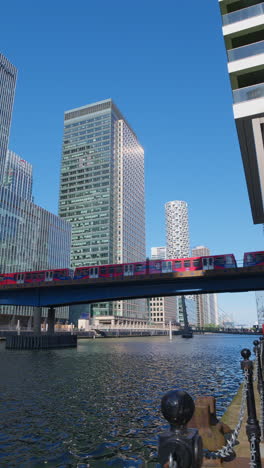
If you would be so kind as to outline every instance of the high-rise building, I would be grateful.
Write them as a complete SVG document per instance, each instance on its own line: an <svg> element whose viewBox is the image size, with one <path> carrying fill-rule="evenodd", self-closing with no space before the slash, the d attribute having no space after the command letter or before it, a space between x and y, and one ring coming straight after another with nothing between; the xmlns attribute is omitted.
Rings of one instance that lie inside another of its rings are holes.
<svg viewBox="0 0 264 468"><path fill-rule="evenodd" d="M187 202L183 201L175 200L176 201L167 202L165 205L166 229L166 245L168 258L181 258L190 256L189 224L188 221L188 207Z"/></svg>
<svg viewBox="0 0 264 468"><path fill-rule="evenodd" d="M10 190L15 193L24 200L33 201L32 190L33 182L32 169L32 165L20 157L12 151L8 150L5 159L3 177L2 186Z"/></svg>
<svg viewBox="0 0 264 468"><path fill-rule="evenodd" d="M61 171L59 211L61 217L70 222L72 226L72 237L71 260L72 267L92 265L133 262L145 260L145 215L144 172L144 151L131 127L111 99L102 101L67 111L64 117L64 135ZM146 300L130 300L110 303L93 304L92 311L93 316L117 315L126 317L147 318ZM72 312L76 314L75 321L83 310L84 306L79 306Z"/></svg>
<svg viewBox="0 0 264 468"><path fill-rule="evenodd" d="M5 160L6 155L8 147L9 138L13 106L15 91L16 84L17 72L16 68L12 65L6 57L0 53L0 185L2 180Z"/></svg>
<svg viewBox="0 0 264 468"><path fill-rule="evenodd" d="M191 256L190 255L189 222L188 221L188 207L187 202L176 200L165 203L166 240L167 258L182 258ZM196 324L196 303L193 296L185 296L186 309L188 315L188 307L192 317L192 324ZM177 315L178 321L183 325L184 323L182 299L179 295L177 298Z"/></svg>
<svg viewBox="0 0 264 468"><path fill-rule="evenodd" d="M262 0L219 0L220 9L222 14L223 34L227 53L229 74L233 97L233 110L240 146L253 218L255 224L264 222L264 173L263 168L264 146L264 22L264 4Z"/></svg>
<svg viewBox="0 0 264 468"><path fill-rule="evenodd" d="M150 310L151 321L155 323L166 324L170 322L175 323L177 322L177 302L175 296L169 296L167 297L156 297L150 298L149 302ZM166 259L167 257L166 247L151 247L151 260L160 259Z"/></svg>
<svg viewBox="0 0 264 468"><path fill-rule="evenodd" d="M204 294L200 295L193 296L197 304L197 324L200 328L207 324L215 324L215 325L219 323L218 315L217 300L217 294ZM203 246L198 246L192 249L192 257L208 256L210 255L210 251L207 247Z"/></svg>

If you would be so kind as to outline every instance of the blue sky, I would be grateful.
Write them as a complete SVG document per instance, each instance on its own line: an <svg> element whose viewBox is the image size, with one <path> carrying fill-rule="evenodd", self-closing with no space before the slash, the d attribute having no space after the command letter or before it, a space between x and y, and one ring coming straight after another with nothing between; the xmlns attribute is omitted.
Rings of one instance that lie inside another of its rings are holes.
<svg viewBox="0 0 264 468"><path fill-rule="evenodd" d="M30 2L15 1L1 5L0 51L19 69L10 143L11 149L33 164L35 203L57 214L59 186L59 178L64 111L111 97L129 122L145 149L147 254L152 246L165 245L164 203L178 199L188 201L191 246L207 245L213 254L233 252L240 261L245 251L264 250L262 225L253 225L232 109L232 99L227 69L218 0L210 0L202 9L200 3L193 0L187 2L138 0L128 3L118 0L84 1ZM220 310L233 315L237 322L253 322L257 319L254 293L219 295Z"/></svg>

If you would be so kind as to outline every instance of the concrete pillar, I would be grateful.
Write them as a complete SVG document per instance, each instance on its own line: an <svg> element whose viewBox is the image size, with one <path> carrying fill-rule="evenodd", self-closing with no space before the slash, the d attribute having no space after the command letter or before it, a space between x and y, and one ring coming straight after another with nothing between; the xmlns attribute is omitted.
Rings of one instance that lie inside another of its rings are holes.
<svg viewBox="0 0 264 468"><path fill-rule="evenodd" d="M41 332L41 314L42 310L41 307L34 307L33 312L33 330L34 334L40 334Z"/></svg>
<svg viewBox="0 0 264 468"><path fill-rule="evenodd" d="M48 332L49 334L53 334L54 333L55 317L55 309L54 307L50 307L48 310Z"/></svg>

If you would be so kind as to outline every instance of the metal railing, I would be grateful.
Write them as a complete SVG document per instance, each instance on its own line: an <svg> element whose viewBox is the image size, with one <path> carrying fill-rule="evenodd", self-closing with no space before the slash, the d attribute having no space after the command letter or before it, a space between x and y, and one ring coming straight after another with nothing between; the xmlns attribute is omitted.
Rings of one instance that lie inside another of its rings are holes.
<svg viewBox="0 0 264 468"><path fill-rule="evenodd" d="M230 62L243 59L246 58L264 53L264 41L261 41L246 45L236 48L228 50L227 51L228 57L228 61Z"/></svg>
<svg viewBox="0 0 264 468"><path fill-rule="evenodd" d="M264 14L264 4L263 2L256 5L238 10L231 13L226 14L222 16L223 26L224 26L237 22L245 20L254 17Z"/></svg>

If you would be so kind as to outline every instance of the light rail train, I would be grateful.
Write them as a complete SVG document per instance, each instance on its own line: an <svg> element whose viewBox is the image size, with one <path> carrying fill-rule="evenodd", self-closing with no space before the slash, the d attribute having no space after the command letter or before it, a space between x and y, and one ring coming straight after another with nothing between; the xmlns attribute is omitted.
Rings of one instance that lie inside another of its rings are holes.
<svg viewBox="0 0 264 468"><path fill-rule="evenodd" d="M83 267L79 267L74 270L68 268L60 269L54 269L0 274L0 285L25 284L29 283L52 282L58 282L71 280L103 278L111 278L136 277L147 275L161 275L167 273L192 271L203 270L224 270L232 268L237 268L237 263L234 254L225 254L221 255L216 255L196 257L161 260L147 260L143 262L139 262L107 265L94 265ZM264 251L248 252L244 253L243 267L252 267L258 265L264 265Z"/></svg>

